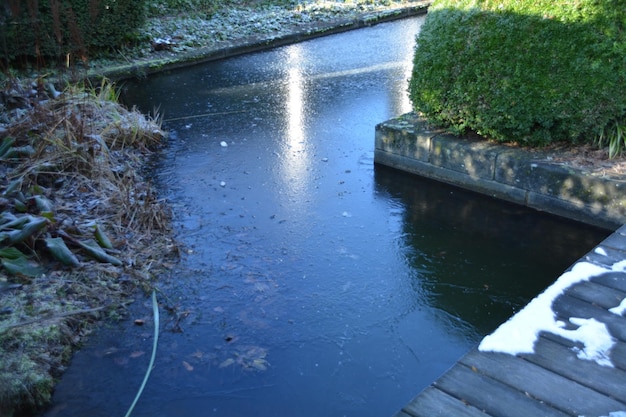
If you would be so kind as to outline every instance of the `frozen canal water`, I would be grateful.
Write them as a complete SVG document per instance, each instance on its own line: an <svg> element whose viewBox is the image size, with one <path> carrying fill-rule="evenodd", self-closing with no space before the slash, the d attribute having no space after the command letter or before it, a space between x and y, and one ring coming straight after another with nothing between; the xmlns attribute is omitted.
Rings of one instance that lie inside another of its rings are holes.
<svg viewBox="0 0 626 417"><path fill-rule="evenodd" d="M183 259L159 285L161 304L176 308L180 321L162 309L162 328L155 369L133 416L360 416L390 416L499 324L557 277L565 268L602 239L605 233L373 165L374 124L411 110L406 92L415 38L422 16L158 75L125 86L125 100L147 111L158 107L171 134L171 144L156 164L155 181L173 206L176 235L183 248ZM121 416L126 412L143 378L152 343L150 327L135 327L131 320L105 327L78 353L58 388L49 416ZM148 299L135 303L132 318L151 319Z"/></svg>

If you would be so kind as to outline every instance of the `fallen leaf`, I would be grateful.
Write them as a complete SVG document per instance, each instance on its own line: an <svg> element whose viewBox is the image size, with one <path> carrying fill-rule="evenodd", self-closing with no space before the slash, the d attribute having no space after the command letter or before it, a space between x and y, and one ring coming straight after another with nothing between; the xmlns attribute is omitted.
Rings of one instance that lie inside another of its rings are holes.
<svg viewBox="0 0 626 417"><path fill-rule="evenodd" d="M118 365L123 366L121 365L126 365L128 362L128 358L124 357L116 357L115 359L114 357L114 362Z"/></svg>
<svg viewBox="0 0 626 417"><path fill-rule="evenodd" d="M192 371L194 370L193 366L188 363L189 362L183 361L182 363L186 370L188 371Z"/></svg>
<svg viewBox="0 0 626 417"><path fill-rule="evenodd" d="M146 353L143 351L133 351L135 352L131 352L130 357L133 358L137 358L144 355Z"/></svg>
<svg viewBox="0 0 626 417"><path fill-rule="evenodd" d="M262 371L268 370L267 369L268 362L266 360L262 359L256 359L252 361L251 366L256 369Z"/></svg>
<svg viewBox="0 0 626 417"><path fill-rule="evenodd" d="M117 352L118 352L119 349L115 347L111 347L107 348L102 351L97 352L96 355L98 357L106 356L111 355Z"/></svg>
<svg viewBox="0 0 626 417"><path fill-rule="evenodd" d="M235 360L231 358L228 358L219 365L219 368L225 368L235 363Z"/></svg>

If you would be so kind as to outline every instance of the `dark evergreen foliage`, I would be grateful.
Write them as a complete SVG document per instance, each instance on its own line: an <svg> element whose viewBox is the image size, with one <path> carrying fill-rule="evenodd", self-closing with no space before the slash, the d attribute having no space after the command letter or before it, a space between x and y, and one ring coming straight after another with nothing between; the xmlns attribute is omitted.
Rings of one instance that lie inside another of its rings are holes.
<svg viewBox="0 0 626 417"><path fill-rule="evenodd" d="M435 123L451 128L456 134L472 131L498 141L512 141L530 145L543 145L562 140L574 142L593 141L612 128L618 128L626 123L626 0L588 0L555 2L551 0L437 0L431 7L418 39L409 94L416 110Z"/></svg>
<svg viewBox="0 0 626 417"><path fill-rule="evenodd" d="M144 0L6 0L4 6L0 10L0 54L6 64L22 61L71 59L71 61L84 60L94 51L114 50L133 41L134 34L144 21L145 17Z"/></svg>

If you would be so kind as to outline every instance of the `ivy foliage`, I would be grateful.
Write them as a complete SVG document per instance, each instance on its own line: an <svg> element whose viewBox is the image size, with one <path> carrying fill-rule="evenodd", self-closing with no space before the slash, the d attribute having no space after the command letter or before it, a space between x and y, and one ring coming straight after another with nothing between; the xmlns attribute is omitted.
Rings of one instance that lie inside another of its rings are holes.
<svg viewBox="0 0 626 417"><path fill-rule="evenodd" d="M435 0L418 37L409 92L414 108L432 122L449 128L458 135L472 130L483 136L502 142L514 142L535 146L561 141L576 143L595 141L609 127L622 125L626 119L626 0L585 0L556 2L552 0Z"/></svg>

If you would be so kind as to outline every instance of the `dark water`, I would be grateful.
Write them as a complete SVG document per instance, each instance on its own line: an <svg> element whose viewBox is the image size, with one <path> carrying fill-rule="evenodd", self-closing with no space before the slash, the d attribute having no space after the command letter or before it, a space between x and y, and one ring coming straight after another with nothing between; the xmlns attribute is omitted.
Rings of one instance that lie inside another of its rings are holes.
<svg viewBox="0 0 626 417"><path fill-rule="evenodd" d="M414 37L423 18L414 18L160 75L125 87L125 100L147 111L159 107L172 134L171 145L157 163L155 181L173 206L177 237L185 249L182 261L160 285L162 304L176 307L181 321L162 309L162 329L155 369L133 416L391 416L481 339L560 275L572 263L602 240L608 233L544 215L372 164L375 124L410 110L406 94ZM152 345L150 326L138 328L129 321L103 329L79 352L58 388L49 416L109 416L125 414L143 377ZM150 302L144 299L134 305L132 317L150 319Z"/></svg>

